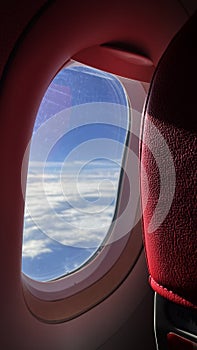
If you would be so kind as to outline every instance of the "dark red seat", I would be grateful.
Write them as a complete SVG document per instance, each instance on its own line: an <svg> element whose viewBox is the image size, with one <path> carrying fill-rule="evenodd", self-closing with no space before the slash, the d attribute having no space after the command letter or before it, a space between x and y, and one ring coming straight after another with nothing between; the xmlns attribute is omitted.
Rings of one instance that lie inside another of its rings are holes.
<svg viewBox="0 0 197 350"><path fill-rule="evenodd" d="M197 66L197 13L195 13L171 42L159 63L152 81L145 112L142 135L141 154L141 184L145 247L150 275L150 283L153 289L158 293L155 303L156 308L155 323L158 349L167 349L167 335L171 330L177 334L185 336L185 332L189 334L188 338L196 344L197 328L197 314L196 310L197 306L197 195L196 187L197 171Z"/></svg>

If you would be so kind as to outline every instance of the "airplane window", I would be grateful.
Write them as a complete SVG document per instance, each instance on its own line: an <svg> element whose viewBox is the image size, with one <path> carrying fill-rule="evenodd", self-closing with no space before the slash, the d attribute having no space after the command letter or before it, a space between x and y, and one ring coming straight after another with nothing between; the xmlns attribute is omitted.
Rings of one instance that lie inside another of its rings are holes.
<svg viewBox="0 0 197 350"><path fill-rule="evenodd" d="M43 282L57 279L80 269L98 254L108 237L110 227L114 218L121 172L121 167L128 130L129 118L129 112L128 100L124 88L116 76L76 63L72 63L57 74L46 91L37 114L31 141L25 203L23 242L22 269L23 273L34 280Z"/></svg>

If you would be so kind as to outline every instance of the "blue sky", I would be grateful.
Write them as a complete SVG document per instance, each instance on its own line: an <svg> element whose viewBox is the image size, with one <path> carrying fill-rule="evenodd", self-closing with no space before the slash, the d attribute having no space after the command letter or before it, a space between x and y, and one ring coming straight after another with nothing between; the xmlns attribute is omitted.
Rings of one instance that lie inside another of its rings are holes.
<svg viewBox="0 0 197 350"><path fill-rule="evenodd" d="M102 243L109 229L114 213L122 158L128 123L127 102L124 91L118 80L111 75L85 67L78 66L65 69L58 74L49 87L42 101L35 123L33 136L34 140L40 140L30 155L23 240L23 257L22 266L23 272L34 279L43 281L57 278L77 269L94 254ZM58 117L61 113L66 124L66 132L53 143L44 162L40 160L40 155L47 142L51 132L61 127ZM76 117L83 120L83 106L90 106L89 112L93 122L73 128L73 121ZM101 124L98 110L100 103L106 104L108 110L111 105L110 115L106 113L106 123L104 122L106 108L101 109L102 113ZM46 125L48 131L40 139L36 136ZM123 112L113 106L124 105ZM54 116L57 117L51 128L50 123ZM115 125L111 119L118 121Z"/></svg>

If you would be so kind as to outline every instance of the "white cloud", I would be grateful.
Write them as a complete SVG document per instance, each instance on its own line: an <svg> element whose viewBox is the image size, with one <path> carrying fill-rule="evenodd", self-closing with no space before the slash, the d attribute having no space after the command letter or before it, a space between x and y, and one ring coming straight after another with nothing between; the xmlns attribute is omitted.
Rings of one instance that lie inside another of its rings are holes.
<svg viewBox="0 0 197 350"><path fill-rule="evenodd" d="M26 257L30 258L34 258L39 255L52 252L52 250L48 247L47 246L49 242L45 239L35 240L36 239L31 239L29 240L24 240L23 245L23 258L27 258Z"/></svg>
<svg viewBox="0 0 197 350"><path fill-rule="evenodd" d="M33 258L41 254L51 252L50 243L52 239L64 245L79 247L91 248L100 246L108 231L110 226L115 208L115 202L118 183L118 169L116 165L109 167L108 171L104 170L100 167L98 171L94 173L83 174L78 180L78 189L80 193L76 192L75 180L70 172L61 177L57 170L52 171L53 165L51 164L52 168L48 171L44 177L39 171L39 166L34 166L34 172L29 172L26 200L25 223L24 233L23 254L24 258L29 257ZM67 185L66 196L63 191ZM58 167L56 163L54 169Z"/></svg>

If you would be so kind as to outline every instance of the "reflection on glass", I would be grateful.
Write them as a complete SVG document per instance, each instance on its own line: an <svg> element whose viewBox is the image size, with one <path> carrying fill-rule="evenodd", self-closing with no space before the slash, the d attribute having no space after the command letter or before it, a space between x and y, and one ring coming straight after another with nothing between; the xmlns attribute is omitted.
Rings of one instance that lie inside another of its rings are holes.
<svg viewBox="0 0 197 350"><path fill-rule="evenodd" d="M115 209L124 148L128 129L128 103L123 87L117 78L112 75L81 65L71 65L59 72L50 85L42 101L35 122L31 144L26 194L23 241L23 250L22 269L25 274L37 281L46 281L59 278L76 270L86 263L100 249L107 235L112 222Z"/></svg>

